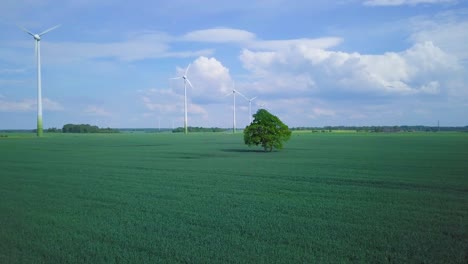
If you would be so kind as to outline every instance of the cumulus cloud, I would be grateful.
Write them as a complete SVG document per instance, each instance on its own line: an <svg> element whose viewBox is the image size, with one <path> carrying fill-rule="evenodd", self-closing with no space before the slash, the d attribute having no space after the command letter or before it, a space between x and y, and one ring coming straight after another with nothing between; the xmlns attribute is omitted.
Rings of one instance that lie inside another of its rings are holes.
<svg viewBox="0 0 468 264"><path fill-rule="evenodd" d="M458 1L454 0L366 0L368 1L364 1L364 5L373 6L393 6L408 5L412 5L412 6L420 4L441 4L454 3Z"/></svg>
<svg viewBox="0 0 468 264"><path fill-rule="evenodd" d="M188 86L188 93L190 94L192 102L201 103L210 103L218 101L224 95L232 89L232 80L228 69L219 61L215 58L211 57L212 58L201 56L192 63L190 67L187 75L194 88ZM177 89L178 93L183 93L183 80L173 80L172 85ZM177 76L182 76L185 72L186 68L177 68Z"/></svg>
<svg viewBox="0 0 468 264"><path fill-rule="evenodd" d="M397 94L434 93L439 92L440 82L445 80L444 74L456 71L459 67L456 59L430 42L416 44L407 50L400 52L388 52L381 55L371 55L322 50L299 45L292 49L286 51L264 52L256 52L243 49L240 58L245 68L264 80L270 85L275 84L276 89L287 89L289 94L318 93L327 94L331 89L336 92L375 94ZM273 89L259 83L257 90L263 92ZM438 82L437 88L434 83Z"/></svg>
<svg viewBox="0 0 468 264"><path fill-rule="evenodd" d="M324 37L322 38L311 39L307 38L298 39L280 40L258 40L253 42L248 45L248 48L252 49L265 50L271 50L288 49L299 45L311 48L324 49L331 48L337 46L342 43L342 39L338 37Z"/></svg>
<svg viewBox="0 0 468 264"><path fill-rule="evenodd" d="M454 12L448 12L429 17L420 17L413 19L410 23L412 34L411 32L410 40L415 43L430 41L445 51L454 55L461 59L466 60L468 59L468 48L466 44L468 41L468 22L466 19L466 15L468 14L468 10L462 10Z"/></svg>
<svg viewBox="0 0 468 264"><path fill-rule="evenodd" d="M232 87L232 80L228 69L224 66L217 59L201 56L192 62L187 75L193 87L187 86L187 101L189 125L199 125L213 122L215 127L215 120L219 120L219 116L225 114L220 114L219 110L220 104L225 104L224 96ZM152 111L168 120L178 120L180 123L184 114L184 83L182 79L170 80L170 89L158 88L147 89L139 91L140 99L146 110ZM174 76L184 76L187 65L182 67L178 67Z"/></svg>

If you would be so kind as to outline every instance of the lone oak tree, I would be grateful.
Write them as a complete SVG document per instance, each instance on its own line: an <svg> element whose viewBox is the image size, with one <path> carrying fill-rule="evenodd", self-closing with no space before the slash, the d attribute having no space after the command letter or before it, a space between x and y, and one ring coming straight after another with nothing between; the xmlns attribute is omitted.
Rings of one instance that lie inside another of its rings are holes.
<svg viewBox="0 0 468 264"><path fill-rule="evenodd" d="M291 133L287 125L286 125L276 116L270 113L264 109L260 109L253 115L254 119L253 122L245 128L244 133L244 143L250 146L255 145L261 145L265 151L269 151L271 152L274 148L278 149L282 149L283 145L283 141L289 140Z"/></svg>

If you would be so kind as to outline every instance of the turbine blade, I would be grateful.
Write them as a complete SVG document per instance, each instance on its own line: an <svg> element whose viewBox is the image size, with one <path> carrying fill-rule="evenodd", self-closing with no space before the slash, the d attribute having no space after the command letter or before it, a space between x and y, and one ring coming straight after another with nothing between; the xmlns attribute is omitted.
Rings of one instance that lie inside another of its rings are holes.
<svg viewBox="0 0 468 264"><path fill-rule="evenodd" d="M242 97L248 101L250 100L244 95L238 91L236 89L236 93L237 93L242 96Z"/></svg>
<svg viewBox="0 0 468 264"><path fill-rule="evenodd" d="M185 79L190 86L191 87L193 88L193 86L187 77L186 79Z"/></svg>
<svg viewBox="0 0 468 264"><path fill-rule="evenodd" d="M224 96L225 97L227 97L233 94L232 92L229 93Z"/></svg>
<svg viewBox="0 0 468 264"><path fill-rule="evenodd" d="M175 78L170 78L170 80L182 79L181 78L183 77L173 77Z"/></svg>
<svg viewBox="0 0 468 264"><path fill-rule="evenodd" d="M188 71L191 65L191 64L190 62L186 69L185 74L186 77L188 72Z"/></svg>
<svg viewBox="0 0 468 264"><path fill-rule="evenodd" d="M46 30L39 34L39 36L41 36L57 28L61 26L60 24L58 25L57 25L53 27Z"/></svg>
<svg viewBox="0 0 468 264"><path fill-rule="evenodd" d="M252 101L256 99L258 97L256 96L252 98L248 101Z"/></svg>
<svg viewBox="0 0 468 264"><path fill-rule="evenodd" d="M29 31L25 28L21 26L17 25L20 29L32 36L34 37L34 34L33 33Z"/></svg>

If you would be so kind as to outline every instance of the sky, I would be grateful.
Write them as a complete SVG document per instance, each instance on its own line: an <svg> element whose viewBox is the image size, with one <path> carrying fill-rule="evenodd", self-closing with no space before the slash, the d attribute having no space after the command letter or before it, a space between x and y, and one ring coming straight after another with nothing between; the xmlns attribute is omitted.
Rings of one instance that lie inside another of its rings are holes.
<svg viewBox="0 0 468 264"><path fill-rule="evenodd" d="M181 76L190 63L188 77L193 87L187 87L188 126L233 127L233 87L248 98L256 97L251 103L252 113L264 107L291 127L410 125L468 126L468 2L464 0L304 0L252 0L248 1L174 0L131 1L119 0L1 0L0 5L0 124L0 129L35 129L37 116L37 68L33 38L18 27L23 27L36 34L59 24L58 28L42 36L41 44L43 116L44 128L61 127L67 123L95 125L116 128L170 128L184 126L184 82L170 78ZM249 101L236 95L236 122L239 129L249 124Z"/></svg>

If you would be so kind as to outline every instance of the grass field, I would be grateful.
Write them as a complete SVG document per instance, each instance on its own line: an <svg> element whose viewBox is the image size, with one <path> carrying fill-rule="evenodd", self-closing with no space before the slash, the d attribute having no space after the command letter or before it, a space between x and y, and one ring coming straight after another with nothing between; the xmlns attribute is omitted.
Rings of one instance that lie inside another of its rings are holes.
<svg viewBox="0 0 468 264"><path fill-rule="evenodd" d="M0 263L286 263L468 263L468 134L457 133L385 134L345 133L295 133L282 151L267 153L242 145L242 134L206 133L189 135L161 134L114 134L110 135L46 134L43 139L21 134L0 139Z"/></svg>

